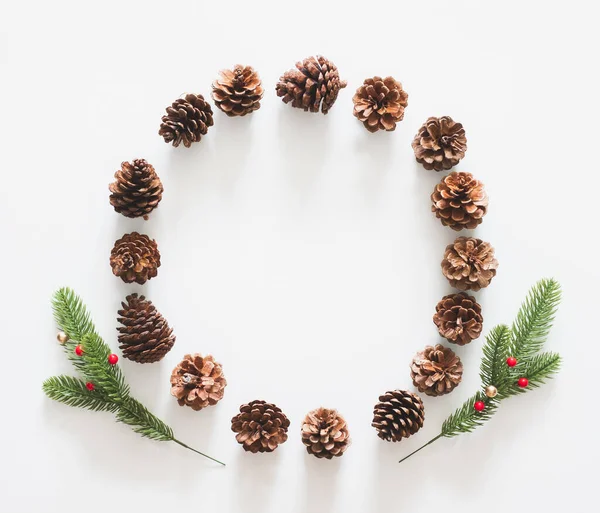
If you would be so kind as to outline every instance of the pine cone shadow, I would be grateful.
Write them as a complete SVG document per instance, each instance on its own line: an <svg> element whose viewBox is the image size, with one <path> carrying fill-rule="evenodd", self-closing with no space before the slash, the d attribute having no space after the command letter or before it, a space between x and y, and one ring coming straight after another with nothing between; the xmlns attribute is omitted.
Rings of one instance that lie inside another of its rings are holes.
<svg viewBox="0 0 600 513"><path fill-rule="evenodd" d="M271 503L274 497L273 488L277 470L280 465L280 455L281 447L270 453L253 454L245 451L239 446L235 466L236 493L234 498L235 506L232 510L248 513L263 513L270 510Z"/></svg>
<svg viewBox="0 0 600 513"><path fill-rule="evenodd" d="M298 513L303 512L328 512L337 511L336 505L337 499L339 475L343 459L348 456L337 457L330 460L316 458L304 451L305 474L304 493L299 494L304 498L304 501L300 501L296 510Z"/></svg>
<svg viewBox="0 0 600 513"><path fill-rule="evenodd" d="M391 168L392 150L392 146L397 144L397 135L392 132L385 132L372 134L360 127L361 132L357 137L355 142L352 147L356 156L356 165L360 172L360 188L364 196L366 202L370 205L376 205L381 192L384 181L389 169Z"/></svg>
<svg viewBox="0 0 600 513"><path fill-rule="evenodd" d="M282 174L288 179L290 187L295 193L299 193L303 200L314 188L319 176L327 163L330 143L330 137L332 117L317 113L306 112L297 108L293 108L288 105L282 105L279 111L278 122L279 139L283 148L280 153L287 160L279 164Z"/></svg>

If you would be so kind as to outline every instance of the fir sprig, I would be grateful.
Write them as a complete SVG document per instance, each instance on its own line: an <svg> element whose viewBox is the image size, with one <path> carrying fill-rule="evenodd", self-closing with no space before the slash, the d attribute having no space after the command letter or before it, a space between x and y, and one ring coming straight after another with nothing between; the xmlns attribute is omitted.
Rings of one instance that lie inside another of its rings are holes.
<svg viewBox="0 0 600 513"><path fill-rule="evenodd" d="M540 353L552 326L561 296L560 286L554 279L542 279L533 287L522 305L512 326L500 325L493 328L487 336L480 368L481 389L443 422L440 434L404 458L400 462L405 460L442 437L450 438L463 433L471 432L491 418L499 406L501 400L540 386L559 370L561 359L557 353ZM497 390L497 396L490 398L484 393L487 386L494 386ZM518 377L526 377L529 382L527 388L522 388L517 385ZM518 365L511 369L506 361L510 355L518 359ZM484 411L476 411L474 407L476 401L482 401L485 405Z"/></svg>
<svg viewBox="0 0 600 513"><path fill-rule="evenodd" d="M160 441L171 441L218 463L223 463L191 447L176 439L171 428L130 395L130 390L118 365L112 365L107 361L111 352L110 348L97 333L89 313L80 298L70 288L62 288L55 293L52 303L55 319L60 329L68 335L69 339L64 346L65 353L85 380L69 376L54 376L43 382L43 390L49 398L70 406L84 408L96 411L108 411L116 414L117 421L129 425L136 432L147 438ZM75 352L75 347L80 344L84 352L79 357ZM92 382L95 388L90 391L86 386L86 382Z"/></svg>

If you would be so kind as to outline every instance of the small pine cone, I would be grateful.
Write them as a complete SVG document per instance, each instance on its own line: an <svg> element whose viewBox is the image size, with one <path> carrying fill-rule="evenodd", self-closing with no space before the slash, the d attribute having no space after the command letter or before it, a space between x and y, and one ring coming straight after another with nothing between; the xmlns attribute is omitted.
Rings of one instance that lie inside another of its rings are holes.
<svg viewBox="0 0 600 513"><path fill-rule="evenodd" d="M354 106L354 116L358 118L369 132L375 132L379 130L394 131L396 127L396 123L402 120L404 116L404 111L408 104L408 94L402 89L402 84L391 77L383 78L377 76L363 80L363 85L358 88L353 98Z"/></svg>
<svg viewBox="0 0 600 513"><path fill-rule="evenodd" d="M142 217L148 220L148 215L157 207L162 198L163 186L153 166L143 159L136 159L132 163L123 162L120 169L115 174L116 181L109 185L110 194L110 202L116 212L130 218Z"/></svg>
<svg viewBox="0 0 600 513"><path fill-rule="evenodd" d="M324 458L331 459L335 456L342 456L344 452L348 447L350 443L349 432L345 419L335 410L323 408L318 408L308 413L303 422L301 430L302 434L302 441L306 447L308 453L320 458Z"/></svg>
<svg viewBox="0 0 600 513"><path fill-rule="evenodd" d="M157 271L161 264L160 259L160 254L155 241L150 239L147 235L136 232L129 233L131 234L126 234L120 239L116 241L111 253L110 262L112 269L114 275L120 277L124 282L129 283L135 282L139 284L143 284L148 280L157 276Z"/></svg>
<svg viewBox="0 0 600 513"><path fill-rule="evenodd" d="M450 342L460 345L465 345L478 338L482 332L482 328L483 318L481 314L481 307L474 297L463 293L446 295L436 306L436 312L433 317L434 322L438 328L439 334Z"/></svg>
<svg viewBox="0 0 600 513"><path fill-rule="evenodd" d="M450 393L461 382L463 371L463 365L459 357L450 349L439 344L434 347L427 346L413 358L411 365L411 376L414 386L418 388L419 392L423 392L427 395L432 396L440 396Z"/></svg>
<svg viewBox="0 0 600 513"><path fill-rule="evenodd" d="M171 350L176 339L167 322L152 303L143 296L134 293L126 297L126 302L122 302L122 309L118 311L118 322L123 325L117 328L119 346L125 358L140 363L151 363L159 361Z"/></svg>
<svg viewBox="0 0 600 513"><path fill-rule="evenodd" d="M449 281L452 286L460 290L470 290L477 291L488 286L496 273L498 262L495 258L493 247L489 243L476 238L468 237L458 237L453 243L447 246L441 266L443 274Z"/></svg>
<svg viewBox="0 0 600 513"><path fill-rule="evenodd" d="M259 452L271 452L275 450L279 444L284 443L288 437L287 433L290 423L288 419L281 409L274 405L261 400L256 400L240 406L240 413L232 418L232 431L237 433L236 440L243 445L244 450L254 453Z"/></svg>
<svg viewBox="0 0 600 513"><path fill-rule="evenodd" d="M421 126L412 143L416 159L420 163L428 170L442 171L451 169L463 158L467 149L467 139L462 124L455 122L448 115L439 118L431 117Z"/></svg>
<svg viewBox="0 0 600 513"><path fill-rule="evenodd" d="M202 135L206 134L208 130L213 124L213 113L209 103L205 101L204 97L200 94L186 94L185 99L177 99L171 106L166 108L166 114L162 118L162 122L158 133L163 137L166 143L172 143L174 147L178 147L183 141L184 147L190 147L193 142L200 142Z"/></svg>
<svg viewBox="0 0 600 513"><path fill-rule="evenodd" d="M175 396L180 406L186 405L197 411L209 406L214 405L223 398L225 388L227 383L222 371L222 366L214 360L212 354L204 357L200 354L186 354L181 362L173 369L170 380L171 384L171 395Z"/></svg>
<svg viewBox="0 0 600 513"><path fill-rule="evenodd" d="M212 97L217 107L231 117L236 116L243 116L252 112L260 108L260 101L263 96L263 90L260 78L257 72L250 66L243 66L238 64L231 70L227 69L219 71L219 78L212 83Z"/></svg>
<svg viewBox="0 0 600 513"><path fill-rule="evenodd" d="M281 77L276 87L277 94L285 104L290 103L293 107L301 108L305 111L317 112L321 109L322 114L327 114L335 102L340 90L346 87L347 82L340 79L337 67L330 61L322 56L311 57L296 63L296 68L285 72Z"/></svg>
<svg viewBox="0 0 600 513"><path fill-rule="evenodd" d="M441 221L444 226L448 226L457 231L464 229L475 229L483 220L483 216L487 213L488 199L483 183L475 179L470 173L453 171L437 184L431 196L432 204L432 210Z"/></svg>
<svg viewBox="0 0 600 513"><path fill-rule="evenodd" d="M424 418L424 407L421 398L417 395L408 391L397 390L390 391L379 397L379 401L374 408L374 415L372 426L376 428L379 437L384 440L395 442L401 441L403 438L407 438L418 431L423 426Z"/></svg>

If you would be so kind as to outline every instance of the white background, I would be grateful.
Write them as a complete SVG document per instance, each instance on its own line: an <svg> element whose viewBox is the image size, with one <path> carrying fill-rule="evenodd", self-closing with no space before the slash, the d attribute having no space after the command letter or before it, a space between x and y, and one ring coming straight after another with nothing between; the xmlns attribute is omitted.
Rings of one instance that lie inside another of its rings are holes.
<svg viewBox="0 0 600 513"><path fill-rule="evenodd" d="M318 2L70 2L3 2L0 25L0 168L2 175L2 326L0 512L97 512L110 510L329 513L408 511L580 511L593 498L598 447L594 412L597 408L599 272L597 215L599 210L597 36L592 2L499 2L459 1L330 3ZM490 211L475 234L495 245L500 266L492 285L477 295L483 307L485 333L498 322L510 322L530 286L543 276L555 276L564 287L564 300L547 346L565 356L561 375L544 388L504 403L493 420L473 434L438 442L400 466L396 461L438 433L442 420L477 389L482 339L457 350L465 365L464 381L449 397L425 399L426 425L417 435L396 445L380 441L370 424L377 395L393 388L411 388L408 365L415 352L441 340L431 320L436 302L451 289L439 270L444 247L457 235L430 214L429 194L443 175L426 171L415 162L410 143L419 126L430 116L450 115L466 127L469 151L457 169L473 173L488 186ZM144 366L120 360L135 395L172 426L180 439L227 462L224 469L175 445L144 440L106 414L69 408L46 399L41 390L43 378L71 370L56 340L49 302L54 289L71 285L89 306L101 334L116 351L116 310L127 293L144 292L174 327L177 343L162 363ZM207 95L218 70L238 62L255 66L267 90L259 112L234 120L217 111L208 135L191 149L170 147L157 134L164 108L186 90ZM334 61L349 84L328 116L308 113L284 105L273 91L278 77L300 59L319 52ZM186 352L212 353L222 363L230 385L219 405L198 413L179 406L169 394L169 372ZM164 182L164 199L149 221L125 219L110 208L107 187L122 161L146 157ZM405 118L395 132L369 134L352 115L352 95L365 77L392 74L410 94ZM259 398L278 404L291 419L290 440L272 454L248 455L236 442L229 423L241 403ZM115 238L138 229L157 239L163 262L158 277L142 287L124 284L110 273L109 254ZM306 412L320 405L338 408L348 421L354 443L343 458L325 462L309 456L300 442L299 425Z"/></svg>

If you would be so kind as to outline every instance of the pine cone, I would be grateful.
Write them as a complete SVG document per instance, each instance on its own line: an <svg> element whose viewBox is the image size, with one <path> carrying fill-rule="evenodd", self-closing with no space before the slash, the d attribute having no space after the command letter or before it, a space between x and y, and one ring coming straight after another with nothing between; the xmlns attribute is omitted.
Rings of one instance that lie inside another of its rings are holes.
<svg viewBox="0 0 600 513"><path fill-rule="evenodd" d="M118 310L118 321L123 327L117 327L119 346L125 358L140 363L151 363L159 361L170 351L176 339L167 322L152 303L143 296L134 293L126 297L126 303L122 302L122 310Z"/></svg>
<svg viewBox="0 0 600 513"><path fill-rule="evenodd" d="M171 106L166 109L167 114L162 117L162 121L158 135L162 135L166 143L172 142L173 146L178 147L183 141L184 147L190 147L193 142L200 142L202 135L206 134L208 130L213 124L213 113L211 107L201 94L186 94L185 99L177 99Z"/></svg>
<svg viewBox="0 0 600 513"><path fill-rule="evenodd" d="M461 361L451 349L438 344L434 347L430 346L426 346L424 350L418 353L414 358L411 364L411 376L414 386L418 388L419 392L423 392L427 395L432 396L440 396L450 393L461 382L463 370L463 366Z"/></svg>
<svg viewBox="0 0 600 513"><path fill-rule="evenodd" d="M374 408L374 418L372 424L376 429L380 438L384 440L395 442L401 441L402 438L407 438L418 431L423 426L424 418L424 408L423 403L419 396L413 393L406 391L397 390L390 391L379 397L379 401Z"/></svg>
<svg viewBox="0 0 600 513"><path fill-rule="evenodd" d="M186 354L181 362L173 369L170 380L171 384L171 395L176 397L180 406L186 405L197 411L209 406L214 405L223 398L225 387L227 383L222 371L222 366L214 360L212 354L204 357L200 354Z"/></svg>
<svg viewBox="0 0 600 513"><path fill-rule="evenodd" d="M358 88L353 98L354 106L354 116L358 118L369 132L375 132L379 130L394 131L396 127L396 123L402 120L404 116L404 111L408 104L408 94L402 89L402 84L391 77L383 78L377 76L363 80L363 85Z"/></svg>
<svg viewBox="0 0 600 513"><path fill-rule="evenodd" d="M116 212L130 218L142 217L147 220L149 215L158 205L162 198L163 186L153 166L143 159L136 159L132 163L123 162L120 169L115 174L116 181L109 185L110 194L110 202Z"/></svg>
<svg viewBox="0 0 600 513"><path fill-rule="evenodd" d="M447 246L442 263L442 271L452 286L460 290L470 290L477 291L488 286L496 273L498 262L495 258L493 247L488 243L476 238L468 237L458 237L453 243Z"/></svg>
<svg viewBox="0 0 600 513"><path fill-rule="evenodd" d="M473 297L464 293L446 295L436 306L436 312L432 319L438 328L439 334L450 342L455 343L462 346L481 336L483 319L481 312L481 307Z"/></svg>
<svg viewBox="0 0 600 513"><path fill-rule="evenodd" d="M252 112L260 108L260 101L263 96L263 90L259 76L251 66L243 66L238 64L231 70L226 69L219 72L219 78L213 82L212 89L212 97L217 107L231 117L236 116L243 116Z"/></svg>
<svg viewBox="0 0 600 513"><path fill-rule="evenodd" d="M416 159L420 163L428 170L434 170L438 171L451 169L454 166L463 158L467 149L467 141L464 128L460 123L455 122L448 116L444 116L440 118L431 117L422 125L415 137L412 144Z"/></svg>
<svg viewBox="0 0 600 513"><path fill-rule="evenodd" d="M243 445L244 450L254 453L259 452L271 452L275 450L279 444L284 443L288 438L287 433L290 423L288 419L282 411L276 406L261 400L256 400L240 406L240 413L232 418L232 431L237 433L236 440Z"/></svg>
<svg viewBox="0 0 600 513"><path fill-rule="evenodd" d="M349 433L345 419L335 410L323 408L319 408L312 411L307 414L302 425L302 441L307 448L307 452L319 458L324 458L331 459L335 456L342 456L344 452L348 447L350 443Z"/></svg>
<svg viewBox="0 0 600 513"><path fill-rule="evenodd" d="M318 112L320 107L323 114L327 114L335 102L340 89L346 88L347 82L340 79L337 67L330 61L322 56L311 57L296 63L296 68L285 72L276 86L277 95L282 98L283 103L291 103L292 107L301 108L305 111Z"/></svg>
<svg viewBox="0 0 600 513"><path fill-rule="evenodd" d="M432 210L441 221L444 226L448 226L457 231L464 229L474 229L481 223L487 210L488 202L488 197L483 184L477 180L469 173L453 171L437 184L431 196L432 204Z"/></svg>
<svg viewBox="0 0 600 513"><path fill-rule="evenodd" d="M120 239L116 241L111 253L110 262L114 275L120 277L124 282L129 283L135 282L139 284L143 284L148 280L157 276L157 270L160 265L160 254L155 241L150 239L147 235L136 232L129 233L131 234L126 234Z"/></svg>

